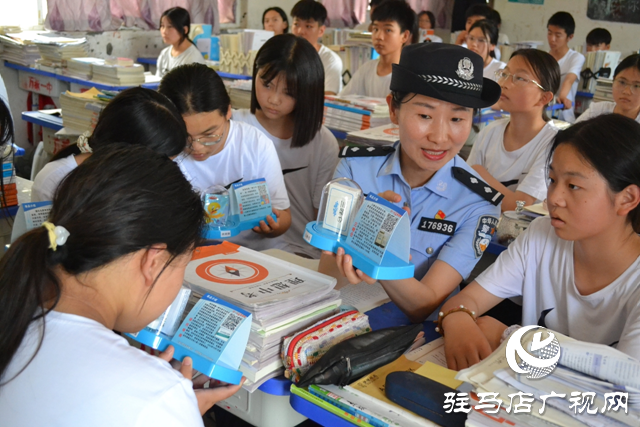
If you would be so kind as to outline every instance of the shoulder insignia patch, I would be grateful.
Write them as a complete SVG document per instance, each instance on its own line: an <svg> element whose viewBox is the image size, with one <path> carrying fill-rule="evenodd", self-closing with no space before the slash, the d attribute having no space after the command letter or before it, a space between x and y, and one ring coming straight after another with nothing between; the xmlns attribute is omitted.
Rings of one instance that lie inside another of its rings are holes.
<svg viewBox="0 0 640 427"><path fill-rule="evenodd" d="M486 183L461 167L453 167L452 170L454 178L460 182L469 189L494 205L498 206L504 197L504 195L490 186Z"/></svg>
<svg viewBox="0 0 640 427"><path fill-rule="evenodd" d="M395 152L395 148L391 146L370 147L361 146L357 147L346 146L340 150L339 156L340 158L351 157L368 157L385 156L394 152Z"/></svg>

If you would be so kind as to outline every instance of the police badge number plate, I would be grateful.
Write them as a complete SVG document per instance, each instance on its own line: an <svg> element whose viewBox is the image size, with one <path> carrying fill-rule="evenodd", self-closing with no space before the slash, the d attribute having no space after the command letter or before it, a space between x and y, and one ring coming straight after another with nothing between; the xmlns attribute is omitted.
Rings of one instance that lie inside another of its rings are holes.
<svg viewBox="0 0 640 427"><path fill-rule="evenodd" d="M481 257L483 253L489 245L497 227L498 223L498 218L488 215L484 215L479 218L474 234L473 246L476 258Z"/></svg>

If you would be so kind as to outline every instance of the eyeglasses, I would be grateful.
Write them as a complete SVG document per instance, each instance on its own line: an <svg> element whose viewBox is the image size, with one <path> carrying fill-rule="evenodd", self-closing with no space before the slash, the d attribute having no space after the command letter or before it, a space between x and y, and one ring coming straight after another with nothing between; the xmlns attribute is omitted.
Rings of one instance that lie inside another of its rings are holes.
<svg viewBox="0 0 640 427"><path fill-rule="evenodd" d="M466 36L467 44L472 43L477 43L480 45L482 45L487 44L487 40L483 38L478 38L471 36Z"/></svg>
<svg viewBox="0 0 640 427"><path fill-rule="evenodd" d="M635 95L640 93L640 84L636 84L630 83L623 79L614 79L613 84L613 86L622 91L627 90L625 89L629 88L630 92Z"/></svg>
<svg viewBox="0 0 640 427"><path fill-rule="evenodd" d="M221 142L225 134L226 130L219 135L211 134L205 135L199 138L194 138L189 136L187 143L187 148L192 150L194 142L205 146L211 146L216 145ZM229 125L227 121L227 125L225 128Z"/></svg>
<svg viewBox="0 0 640 427"><path fill-rule="evenodd" d="M507 73L502 70L497 70L495 74L498 83L504 82L507 78L511 77L513 84L517 86L524 86L529 83L532 83L542 90L546 92L547 90L536 81L532 79L529 79L520 75Z"/></svg>

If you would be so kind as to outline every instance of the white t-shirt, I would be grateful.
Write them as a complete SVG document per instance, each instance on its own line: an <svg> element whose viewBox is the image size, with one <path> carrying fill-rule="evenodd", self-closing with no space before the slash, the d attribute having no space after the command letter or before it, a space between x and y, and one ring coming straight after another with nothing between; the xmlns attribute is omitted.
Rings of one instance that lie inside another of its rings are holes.
<svg viewBox="0 0 640 427"><path fill-rule="evenodd" d="M165 361L130 346L125 339L93 320L83 317L54 311L47 314L42 345L33 359L17 377L0 388L0 411L3 427L62 426L122 427L203 426L192 384ZM31 325L21 345L9 365L3 380L13 378L33 355L42 332L42 322Z"/></svg>
<svg viewBox="0 0 640 427"><path fill-rule="evenodd" d="M600 115L609 114L613 113L616 103L611 101L605 101L601 102L592 102L587 110L582 113L576 120L576 123L594 118ZM640 124L640 112L635 119Z"/></svg>
<svg viewBox="0 0 640 427"><path fill-rule="evenodd" d="M635 358L640 359L640 276L640 257L623 274L606 287L590 295L581 295L575 286L574 277L574 245L572 241L560 239L551 225L549 216L535 220L498 258L494 264L477 277L476 281L486 290L501 298L523 296L523 312L522 325L538 325L546 327L579 340L608 345L617 344L617 349Z"/></svg>
<svg viewBox="0 0 640 427"><path fill-rule="evenodd" d="M314 210L319 208L324 185L332 179L338 160L339 147L336 139L328 129L323 126L310 143L303 147L291 148L291 139L281 139L271 135L247 109L233 111L234 120L244 122L256 127L266 135L273 143L279 158L291 206L291 226L285 234L279 237L278 247L291 253L300 252L316 258L320 258L320 251L304 241L303 236L306 224L317 219Z"/></svg>
<svg viewBox="0 0 640 427"><path fill-rule="evenodd" d="M377 71L378 59L368 61L361 65L339 95L343 96L355 94L369 97L384 98L390 93L390 87L392 72L385 76L378 76Z"/></svg>
<svg viewBox="0 0 640 427"><path fill-rule="evenodd" d="M343 66L342 61L339 55L330 49L323 45L319 45L321 46L318 52L321 62L322 62L325 74L325 91L330 91L339 94L342 89L342 72Z"/></svg>
<svg viewBox="0 0 640 427"><path fill-rule="evenodd" d="M198 50L195 45L191 44L184 52L175 57L171 56L172 46L168 46L162 50L157 60L157 69L156 74L158 77L162 77L174 68L185 64L198 63L205 64L205 61L202 55Z"/></svg>
<svg viewBox="0 0 640 427"><path fill-rule="evenodd" d="M572 124L575 120L574 108L575 106L575 98L582 68L586 58L581 54L569 48L568 52L558 61L560 69L561 75L560 89L561 88L569 73L578 76L572 85L567 98L574 104L571 109L565 110L559 110L559 118Z"/></svg>
<svg viewBox="0 0 640 427"><path fill-rule="evenodd" d="M31 202L52 201L56 190L65 177L78 166L75 159L74 155L69 156L46 164L35 177L31 193Z"/></svg>
<svg viewBox="0 0 640 427"><path fill-rule="evenodd" d="M490 124L479 133L466 162L471 166L478 164L484 166L491 175L512 191L521 191L539 200L544 200L547 194L546 177L546 170L545 166L550 143L559 130L549 121L535 137L522 147L514 151L506 152L503 139L509 119L501 119Z"/></svg>
<svg viewBox="0 0 640 427"><path fill-rule="evenodd" d="M223 150L203 161L198 161L183 153L175 159L187 179L193 187L202 191L213 185L219 185L230 187L232 183L262 178L266 180L271 198L272 207L279 210L290 208L290 203L284 181L278 155L271 141L258 129L245 123L230 120L229 131ZM275 240L249 230L227 240L259 251L274 247Z"/></svg>
<svg viewBox="0 0 640 427"><path fill-rule="evenodd" d="M493 80L493 81L497 81L495 74L495 72L502 69L506 67L506 64L494 58L493 57L491 61L483 70L483 77Z"/></svg>

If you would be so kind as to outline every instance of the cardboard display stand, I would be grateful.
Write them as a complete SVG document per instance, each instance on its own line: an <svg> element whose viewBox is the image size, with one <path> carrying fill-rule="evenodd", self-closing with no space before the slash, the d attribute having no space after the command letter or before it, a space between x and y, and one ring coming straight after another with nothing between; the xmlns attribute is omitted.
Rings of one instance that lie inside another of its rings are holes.
<svg viewBox="0 0 640 427"><path fill-rule="evenodd" d="M231 186L227 195L220 196L218 201L205 207L207 214L212 221L205 228L204 237L209 240L230 238L237 235L243 231L259 226L261 221L266 221L268 215L277 221L277 217L273 213L267 184L264 178L249 181L236 183ZM223 222L225 225L216 225L215 222Z"/></svg>
<svg viewBox="0 0 640 427"><path fill-rule="evenodd" d="M372 278L382 280L401 279L413 277L415 267L410 261L410 222L407 212L378 196L370 194L362 201L362 192L354 182L345 178L329 182L325 188L317 221L307 224L304 235L305 241L317 248L335 253L341 246L353 259L353 265Z"/></svg>
<svg viewBox="0 0 640 427"><path fill-rule="evenodd" d="M171 344L174 348L174 359L181 361L187 356L192 357L194 369L211 378L230 384L239 384L243 374L238 370L248 341L251 326L252 314L210 294L205 294L190 311L181 323L177 323L181 319L190 293L189 289L183 288L172 305L155 321L139 332L124 334L135 340L158 351L164 351Z"/></svg>

